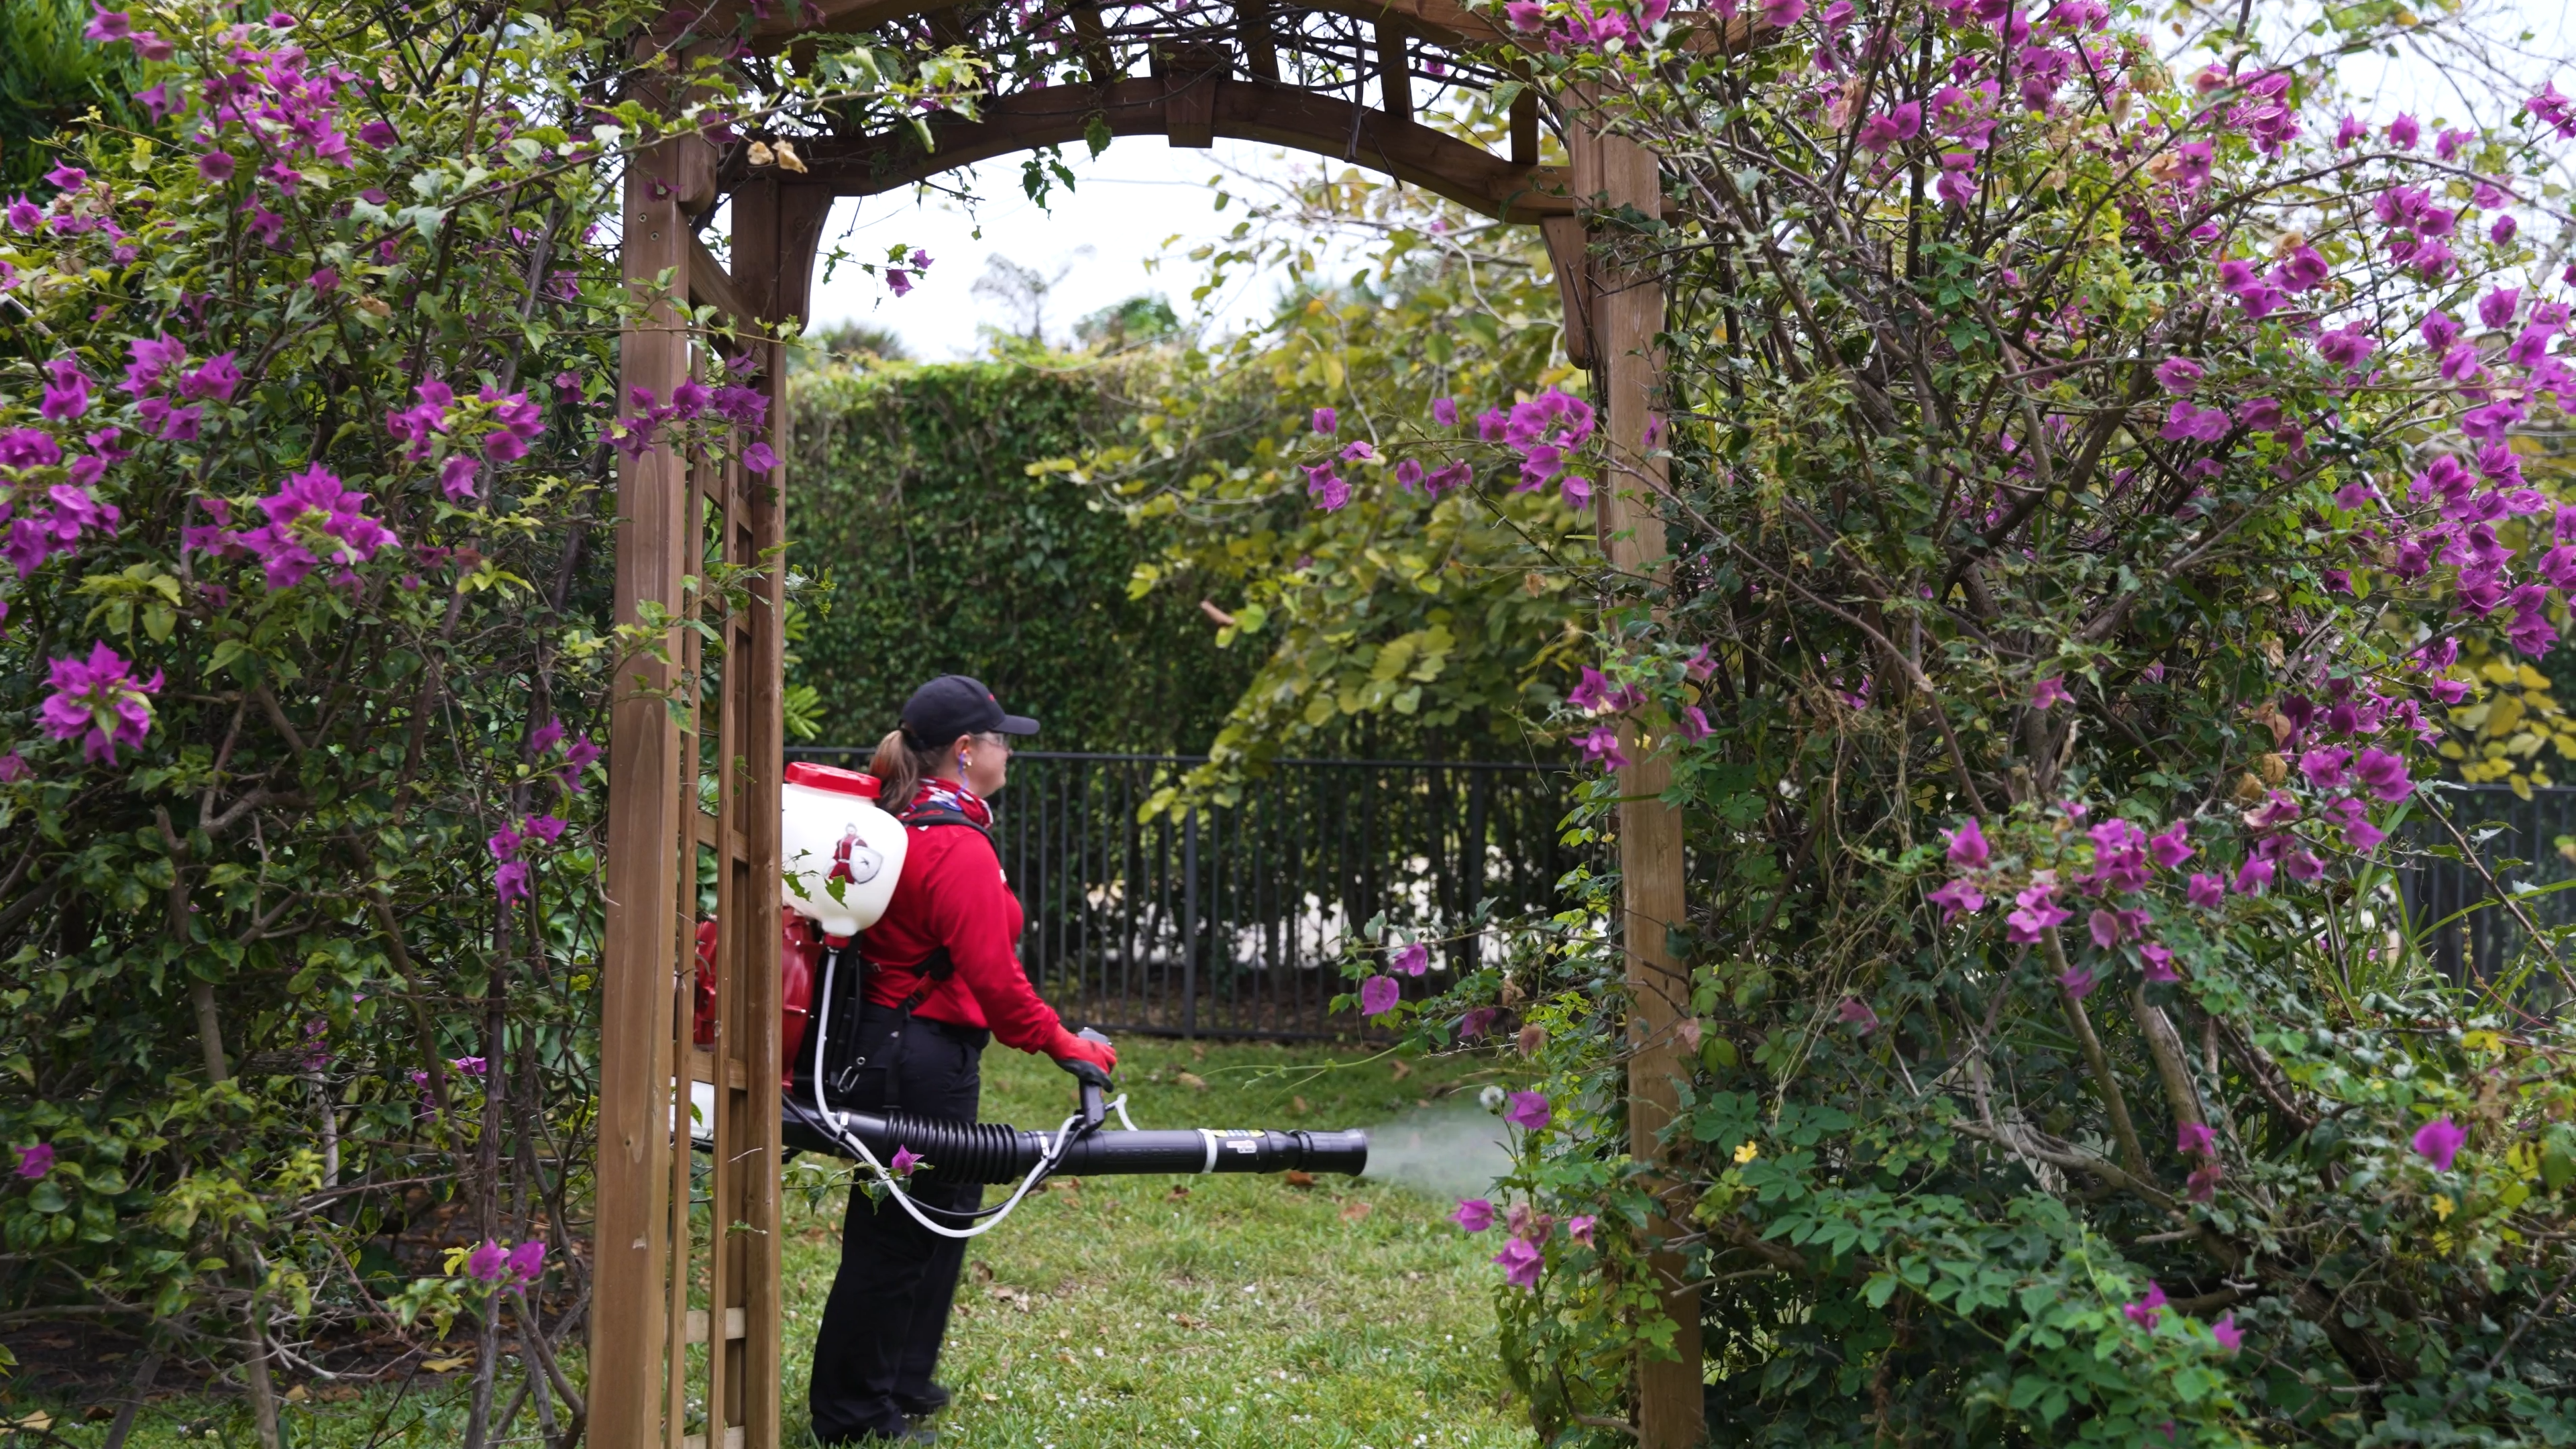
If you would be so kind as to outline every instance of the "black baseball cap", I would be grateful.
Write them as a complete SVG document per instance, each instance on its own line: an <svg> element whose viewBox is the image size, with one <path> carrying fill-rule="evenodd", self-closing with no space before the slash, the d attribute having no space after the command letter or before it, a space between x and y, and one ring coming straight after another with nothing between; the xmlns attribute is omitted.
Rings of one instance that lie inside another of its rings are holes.
<svg viewBox="0 0 2576 1449"><path fill-rule="evenodd" d="M976 679L961 675L944 675L918 687L903 708L900 721L904 732L919 748L944 745L963 735L999 732L1006 735L1035 736L1040 728L1035 719L1005 713L992 692Z"/></svg>

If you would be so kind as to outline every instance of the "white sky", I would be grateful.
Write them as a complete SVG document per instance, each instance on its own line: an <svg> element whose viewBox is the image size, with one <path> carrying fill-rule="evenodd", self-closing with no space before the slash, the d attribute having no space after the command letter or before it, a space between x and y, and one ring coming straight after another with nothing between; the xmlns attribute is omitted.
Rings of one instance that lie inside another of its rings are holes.
<svg viewBox="0 0 2576 1449"><path fill-rule="evenodd" d="M817 272L813 311L816 328L856 319L892 329L921 360L948 360L981 352L979 326L1009 327L1016 319L993 299L972 291L995 254L1062 280L1050 295L1045 318L1047 336L1062 341L1077 318L1141 293L1162 294L1186 321L1194 313L1188 294L1200 282L1201 268L1186 258L1192 247L1223 237L1245 214L1242 181L1233 181L1236 202L1222 214L1213 209L1220 173L1277 178L1320 163L1270 146L1220 139L1212 150L1175 149L1159 136L1119 138L1095 160L1078 144L1064 158L1080 182L1070 194L1058 187L1043 210L1021 192L1019 158L1010 156L957 175L982 197L974 217L945 196L908 191L836 203L824 240L825 251L839 245L861 260L881 261L886 247L897 241L929 251L934 265L909 295L895 299L880 280L847 265L827 284ZM1208 298L1209 317L1222 332L1268 317L1275 280L1242 270L1223 295Z"/></svg>

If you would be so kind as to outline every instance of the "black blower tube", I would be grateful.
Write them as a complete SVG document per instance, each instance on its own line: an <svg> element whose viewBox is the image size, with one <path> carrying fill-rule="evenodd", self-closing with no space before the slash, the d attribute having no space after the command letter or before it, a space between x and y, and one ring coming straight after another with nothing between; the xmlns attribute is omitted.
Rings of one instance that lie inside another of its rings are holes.
<svg viewBox="0 0 2576 1449"><path fill-rule="evenodd" d="M1361 1131L1188 1130L1091 1131L1072 1140L1051 1171L1079 1175L1314 1172L1362 1175L1368 1158L1368 1135ZM846 1111L839 1114L838 1129L886 1162L899 1147L919 1155L939 1181L988 1184L1016 1181L1041 1164L1053 1135L994 1123L963 1123L911 1115ZM791 1096L785 1100L783 1135L786 1146L855 1160L855 1155L826 1129L816 1108Z"/></svg>

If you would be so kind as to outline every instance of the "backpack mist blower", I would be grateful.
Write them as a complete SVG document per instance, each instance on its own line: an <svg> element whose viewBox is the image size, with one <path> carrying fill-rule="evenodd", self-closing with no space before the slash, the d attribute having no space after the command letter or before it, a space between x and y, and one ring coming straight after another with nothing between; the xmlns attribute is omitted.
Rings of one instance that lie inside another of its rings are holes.
<svg viewBox="0 0 2576 1449"><path fill-rule="evenodd" d="M987 1123L963 1123L859 1106L857 1086L869 1064L856 1050L866 964L858 935L882 916L900 875L910 832L943 827L981 829L963 816L935 815L900 821L877 805L878 780L868 774L799 762L787 767L784 804L783 1058L788 1065L782 1085L783 1139L787 1146L866 1163L917 1222L943 1236L970 1237L996 1226L1039 1183L1057 1172L1083 1175L1313 1172L1361 1175L1367 1164L1366 1132L1202 1128L1151 1131L1135 1129L1107 1074L1086 1061L1067 1065L1076 1080L1076 1109L1052 1132ZM995 1208L963 1213L917 1205L884 1168L899 1148L920 1156L946 1183L1018 1183L1008 1199ZM712 925L703 927L699 995L702 1026L712 1035Z"/></svg>

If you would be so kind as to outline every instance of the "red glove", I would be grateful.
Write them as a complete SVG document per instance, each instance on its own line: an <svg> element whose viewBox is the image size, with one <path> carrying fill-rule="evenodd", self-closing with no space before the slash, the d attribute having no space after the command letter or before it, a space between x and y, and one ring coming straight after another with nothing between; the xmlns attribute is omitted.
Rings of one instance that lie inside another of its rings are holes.
<svg viewBox="0 0 2576 1449"><path fill-rule="evenodd" d="M1106 1072L1115 1071L1118 1055L1108 1043L1087 1040L1059 1026L1053 1039L1045 1049L1045 1054L1062 1065L1075 1061L1089 1062Z"/></svg>

